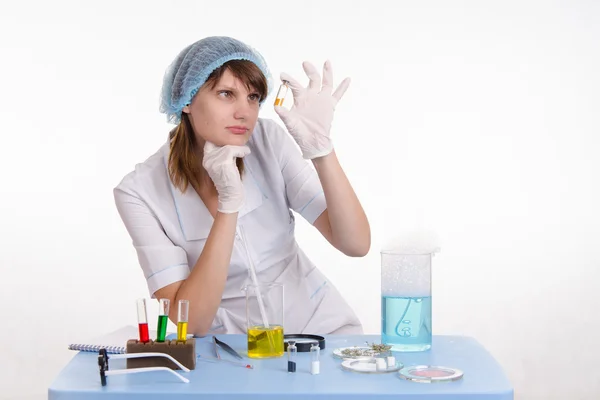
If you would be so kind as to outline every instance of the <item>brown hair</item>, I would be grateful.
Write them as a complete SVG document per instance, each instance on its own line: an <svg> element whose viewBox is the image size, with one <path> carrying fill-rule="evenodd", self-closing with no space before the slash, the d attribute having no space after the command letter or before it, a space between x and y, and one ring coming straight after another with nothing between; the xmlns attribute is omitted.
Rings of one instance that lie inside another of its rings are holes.
<svg viewBox="0 0 600 400"><path fill-rule="evenodd" d="M181 112L181 122L170 132L170 153L168 163L169 176L174 185L184 193L191 184L197 191L202 185L205 170L202 166L202 156L197 154L195 150L196 144L196 139L193 128L187 113ZM268 90L266 78L260 69L252 62L245 60L232 60L215 69L207 79L204 85L209 85L211 90L219 81L224 72L228 70L245 84L248 90L255 90L260 94L260 103L266 98ZM243 158L238 158L236 162L239 172L243 174Z"/></svg>

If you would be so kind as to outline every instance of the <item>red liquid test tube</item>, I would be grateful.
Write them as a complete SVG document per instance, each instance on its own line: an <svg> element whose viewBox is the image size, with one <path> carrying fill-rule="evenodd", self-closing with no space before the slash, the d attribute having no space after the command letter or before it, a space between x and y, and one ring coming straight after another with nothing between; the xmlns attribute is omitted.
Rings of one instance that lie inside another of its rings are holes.
<svg viewBox="0 0 600 400"><path fill-rule="evenodd" d="M139 341L143 343L149 342L149 334L147 316L146 303L146 299L137 299L137 311L139 331Z"/></svg>

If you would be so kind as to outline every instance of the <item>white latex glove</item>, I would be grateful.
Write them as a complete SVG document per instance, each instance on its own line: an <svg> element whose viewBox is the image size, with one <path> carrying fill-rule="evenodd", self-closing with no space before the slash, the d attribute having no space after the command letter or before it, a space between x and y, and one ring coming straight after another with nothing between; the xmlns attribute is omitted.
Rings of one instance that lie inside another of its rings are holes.
<svg viewBox="0 0 600 400"><path fill-rule="evenodd" d="M305 89L296 80L286 73L281 73L281 80L289 81L289 86L293 94L294 104L290 110L276 105L275 110L292 136L298 144L305 159L313 159L330 154L333 148L330 132L335 107L351 83L349 78L344 79L333 93L333 75L331 65L328 60L323 66L323 80L315 67L310 62L304 62L303 67L309 79L309 84Z"/></svg>
<svg viewBox="0 0 600 400"><path fill-rule="evenodd" d="M234 213L239 211L243 206L245 199L245 194L243 185L239 171L236 165L236 158L242 158L251 152L248 146L240 146L226 145L221 147L217 146L212 143L207 141L204 147L203 167L205 168L216 187L218 194L218 211L224 213Z"/></svg>

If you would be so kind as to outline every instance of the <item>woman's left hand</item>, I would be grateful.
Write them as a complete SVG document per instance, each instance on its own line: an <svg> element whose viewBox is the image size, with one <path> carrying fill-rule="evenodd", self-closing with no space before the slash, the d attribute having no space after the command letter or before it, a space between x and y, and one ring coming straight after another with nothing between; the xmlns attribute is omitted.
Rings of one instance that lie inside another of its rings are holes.
<svg viewBox="0 0 600 400"><path fill-rule="evenodd" d="M304 62L303 67L309 79L309 83L306 88L301 86L296 80L286 73L281 73L281 80L288 81L294 98L294 104L290 110L276 105L275 110L300 148L305 159L313 159L324 156L332 152L333 148L330 132L335 107L351 83L349 78L344 79L334 92L333 87L333 75L331 65L328 60L323 66L323 80L315 67L310 62Z"/></svg>

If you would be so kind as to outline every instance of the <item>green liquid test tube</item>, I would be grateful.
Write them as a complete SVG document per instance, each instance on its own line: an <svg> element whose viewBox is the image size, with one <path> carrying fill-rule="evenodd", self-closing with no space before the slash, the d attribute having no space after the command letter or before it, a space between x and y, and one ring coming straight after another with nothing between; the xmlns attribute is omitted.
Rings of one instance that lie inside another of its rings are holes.
<svg viewBox="0 0 600 400"><path fill-rule="evenodd" d="M157 342L164 342L166 337L166 333L168 321L169 310L169 306L170 302L169 299L159 299L159 311L157 329Z"/></svg>

